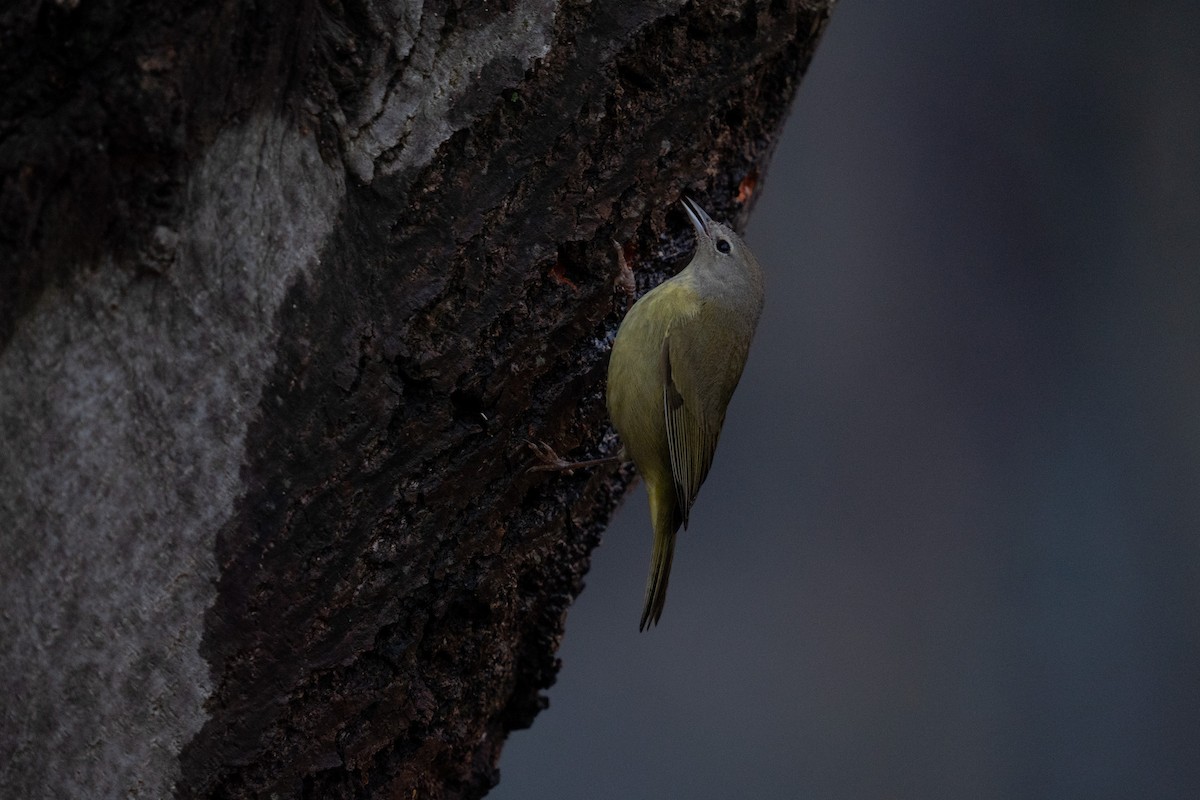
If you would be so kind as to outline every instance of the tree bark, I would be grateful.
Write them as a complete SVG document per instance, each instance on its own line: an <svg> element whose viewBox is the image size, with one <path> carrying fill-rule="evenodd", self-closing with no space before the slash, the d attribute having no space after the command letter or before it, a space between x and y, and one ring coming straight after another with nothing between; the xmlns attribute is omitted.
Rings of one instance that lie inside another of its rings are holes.
<svg viewBox="0 0 1200 800"><path fill-rule="evenodd" d="M530 725L558 668L554 650L604 524L632 474L626 469L563 475L530 472L526 440L544 440L577 458L615 452L603 402L605 356L624 304L614 299L615 239L633 263L641 292L684 264L693 236L675 202L685 190L717 217L744 223L791 99L829 13L824 2L415 2L283 0L186 5L60 0L24 3L0 13L0 628L4 707L0 741L0 793L7 797L480 797L495 783L497 758L508 731Z"/></svg>

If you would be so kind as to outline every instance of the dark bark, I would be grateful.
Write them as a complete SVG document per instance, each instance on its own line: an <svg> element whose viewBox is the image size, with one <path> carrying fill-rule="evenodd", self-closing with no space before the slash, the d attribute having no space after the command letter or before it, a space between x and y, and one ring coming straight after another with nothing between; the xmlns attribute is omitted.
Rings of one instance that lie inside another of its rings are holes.
<svg viewBox="0 0 1200 800"><path fill-rule="evenodd" d="M526 439L541 439L578 458L616 450L603 408L604 360L623 305L613 299L614 239L625 248L643 291L683 264L693 237L674 201L687 190L717 216L742 222L828 10L824 4L703 2L427 4L293 0L189 6L86 2L31 3L0 15L0 488L4 662L0 789L5 796L179 796L480 797L492 784L506 733L530 725L557 670L555 647L599 535L630 473L530 474Z"/></svg>

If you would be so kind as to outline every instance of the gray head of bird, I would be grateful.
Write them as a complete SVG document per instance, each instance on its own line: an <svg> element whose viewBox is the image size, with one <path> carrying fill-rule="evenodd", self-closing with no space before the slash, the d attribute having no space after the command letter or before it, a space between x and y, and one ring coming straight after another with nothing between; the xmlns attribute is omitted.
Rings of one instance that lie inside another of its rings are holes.
<svg viewBox="0 0 1200 800"><path fill-rule="evenodd" d="M692 262L704 262L711 265L715 271L734 269L759 271L757 261L741 238L728 225L715 221L694 201L685 196L680 200L697 234L697 249Z"/></svg>

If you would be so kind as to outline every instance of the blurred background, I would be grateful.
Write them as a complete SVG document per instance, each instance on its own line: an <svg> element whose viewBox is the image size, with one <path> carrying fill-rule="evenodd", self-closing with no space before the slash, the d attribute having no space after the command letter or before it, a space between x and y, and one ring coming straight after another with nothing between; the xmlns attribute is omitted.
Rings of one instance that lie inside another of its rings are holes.
<svg viewBox="0 0 1200 800"><path fill-rule="evenodd" d="M767 308L711 474L679 543L666 611L658 629L637 633L651 543L645 494L631 492L595 555L587 589L569 614L560 677L534 727L508 739L495 799L641 798L1200 798L1200 2L840 2L802 87L747 234L768 274Z"/></svg>

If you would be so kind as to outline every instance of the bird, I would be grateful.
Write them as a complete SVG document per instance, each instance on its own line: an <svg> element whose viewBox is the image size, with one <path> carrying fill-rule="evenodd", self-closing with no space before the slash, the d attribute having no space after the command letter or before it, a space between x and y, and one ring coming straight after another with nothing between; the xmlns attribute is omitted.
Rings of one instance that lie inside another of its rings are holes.
<svg viewBox="0 0 1200 800"><path fill-rule="evenodd" d="M727 225L713 220L697 203L686 197L680 201L696 232L697 246L690 263L680 272L648 292L631 306L617 330L609 361L606 397L610 417L622 443L622 458L632 460L647 489L653 533L652 555L639 631L657 624L663 612L678 529L687 528L690 511L710 468L729 403L742 374L763 305L763 277L761 267L744 241Z"/></svg>

